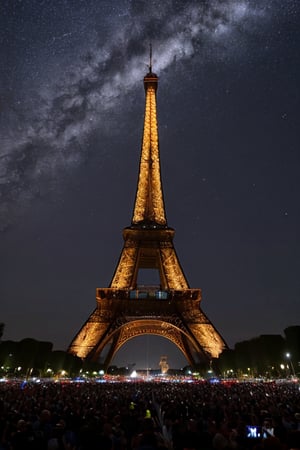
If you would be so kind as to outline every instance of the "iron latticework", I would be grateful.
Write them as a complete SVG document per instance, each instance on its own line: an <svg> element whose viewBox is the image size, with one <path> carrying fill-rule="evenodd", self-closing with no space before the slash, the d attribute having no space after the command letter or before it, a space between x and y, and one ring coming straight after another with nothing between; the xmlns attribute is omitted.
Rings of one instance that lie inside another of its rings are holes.
<svg viewBox="0 0 300 450"><path fill-rule="evenodd" d="M151 63L149 73L144 77L145 97L145 110L143 135L137 189L131 225L123 230L124 245L109 288L97 288L96 293L97 306L70 344L68 351L82 358L97 360L102 356L107 366L117 351L130 339L145 334L157 335L168 339L180 349L190 364L218 357L226 345L220 335L200 308L201 290L190 288L180 264L173 244L174 230L167 225L161 179L156 97L158 77L152 72ZM157 271L159 276L159 285L155 286L146 285L138 286L139 269L151 269Z"/></svg>

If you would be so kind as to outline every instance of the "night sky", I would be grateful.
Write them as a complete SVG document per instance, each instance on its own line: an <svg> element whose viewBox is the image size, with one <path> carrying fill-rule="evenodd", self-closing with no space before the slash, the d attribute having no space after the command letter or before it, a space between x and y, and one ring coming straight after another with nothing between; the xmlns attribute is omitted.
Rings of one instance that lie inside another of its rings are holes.
<svg viewBox="0 0 300 450"><path fill-rule="evenodd" d="M300 158L299 154L300 106L300 0L213 0L207 1L145 0L1 0L0 5L0 229L0 321L5 323L3 339L19 340L26 337L54 342L54 349L64 350L95 307L95 288L109 285L123 245L122 228L130 226L136 190L144 111L143 77L148 70L150 41L153 48L153 71L160 77L157 98L162 178L168 225L176 230L174 245L190 286L203 290L202 309L232 349L237 342L264 334L282 334L285 327L300 324L300 200ZM118 365L136 363L138 367L157 367L161 355L168 355L170 367L180 367L186 363L177 348L162 338L148 336L132 340L119 351L114 361Z"/></svg>

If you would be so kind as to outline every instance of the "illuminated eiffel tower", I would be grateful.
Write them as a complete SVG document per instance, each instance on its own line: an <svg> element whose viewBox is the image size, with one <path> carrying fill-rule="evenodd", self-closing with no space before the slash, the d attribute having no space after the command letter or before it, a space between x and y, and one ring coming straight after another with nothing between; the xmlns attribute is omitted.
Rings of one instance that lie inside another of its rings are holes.
<svg viewBox="0 0 300 450"><path fill-rule="evenodd" d="M151 53L149 72L144 78L145 98L144 125L137 190L131 225L123 230L124 245L109 288L96 288L97 306L70 344L68 351L81 358L97 361L101 358L107 367L117 351L130 339L144 334L157 335L168 339L178 347L191 365L217 358L226 345L222 338L207 317L200 308L201 289L190 289L180 264L173 244L174 230L167 225L161 181L159 146L156 104L156 94L158 83L158 76L152 72ZM159 285L138 285L138 276L140 269L151 269L158 273Z"/></svg>

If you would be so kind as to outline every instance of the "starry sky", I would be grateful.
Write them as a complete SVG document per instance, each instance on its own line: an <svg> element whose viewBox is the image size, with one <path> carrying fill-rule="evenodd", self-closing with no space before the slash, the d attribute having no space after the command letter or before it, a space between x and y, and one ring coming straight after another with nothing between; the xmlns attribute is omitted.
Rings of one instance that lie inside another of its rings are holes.
<svg viewBox="0 0 300 450"><path fill-rule="evenodd" d="M4 340L29 337L54 342L54 349L64 350L95 307L95 288L109 285L123 245L122 229L130 225L136 189L144 112L143 78L148 70L150 41L153 48L153 70L160 77L157 99L162 178L168 225L176 229L174 245L190 286L203 290L202 309L231 348L237 342L263 334L282 334L285 327L300 324L300 201L299 111L300 49L300 2L296 0L147 0L0 0L0 17L0 321L5 323ZM140 367L157 367L161 354L168 355L170 368L185 365L185 359L173 345L161 338L147 336L130 340L113 359L117 365L135 363Z"/></svg>

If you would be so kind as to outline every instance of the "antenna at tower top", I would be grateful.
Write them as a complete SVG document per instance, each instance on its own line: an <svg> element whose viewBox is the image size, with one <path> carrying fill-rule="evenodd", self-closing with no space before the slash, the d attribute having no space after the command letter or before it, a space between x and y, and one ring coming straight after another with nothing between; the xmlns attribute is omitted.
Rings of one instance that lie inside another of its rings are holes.
<svg viewBox="0 0 300 450"><path fill-rule="evenodd" d="M152 43L149 44L150 48L150 59L149 68L149 72L152 73Z"/></svg>

